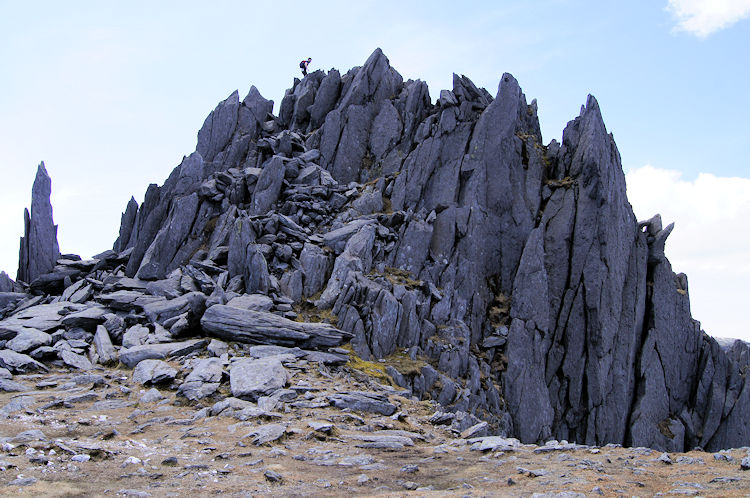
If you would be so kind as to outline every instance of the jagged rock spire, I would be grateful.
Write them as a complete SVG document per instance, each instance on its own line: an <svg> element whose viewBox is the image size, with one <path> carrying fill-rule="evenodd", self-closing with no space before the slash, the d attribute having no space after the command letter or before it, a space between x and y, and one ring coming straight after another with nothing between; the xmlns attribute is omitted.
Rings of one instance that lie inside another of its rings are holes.
<svg viewBox="0 0 750 498"><path fill-rule="evenodd" d="M57 227L53 221L52 207L50 202L51 188L51 181L43 161L38 167L32 190L31 215L27 209L24 210L24 235L20 240L19 262L17 280L29 283L39 276L52 270L60 254L57 238Z"/></svg>

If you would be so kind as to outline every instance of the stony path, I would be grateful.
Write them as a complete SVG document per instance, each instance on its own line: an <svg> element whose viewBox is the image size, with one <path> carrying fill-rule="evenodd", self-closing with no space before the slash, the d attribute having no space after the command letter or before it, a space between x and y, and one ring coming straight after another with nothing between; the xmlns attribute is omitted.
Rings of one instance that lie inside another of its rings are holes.
<svg viewBox="0 0 750 498"><path fill-rule="evenodd" d="M715 454L699 452L665 454L643 448L591 447L552 441L545 446L523 445L513 439L483 436L476 426L460 434L454 425L435 425L447 420L430 403L411 400L347 367L328 368L317 363L287 358L286 366L292 372L288 387L253 402L236 399L223 387L207 402L189 404L176 395L176 385L151 388L133 382L133 370L101 368L86 374L64 370L14 377L27 391L0 393L0 494L19 496L194 496L222 493L232 496L345 496L349 495L434 496L652 496L657 495L750 496L750 474L740 470L748 449L735 449ZM358 405L343 404L355 398Z"/></svg>

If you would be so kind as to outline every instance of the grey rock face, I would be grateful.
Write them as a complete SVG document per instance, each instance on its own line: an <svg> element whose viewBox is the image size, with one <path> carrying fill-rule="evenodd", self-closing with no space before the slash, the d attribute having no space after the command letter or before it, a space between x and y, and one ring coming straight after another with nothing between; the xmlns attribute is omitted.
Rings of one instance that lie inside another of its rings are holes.
<svg viewBox="0 0 750 498"><path fill-rule="evenodd" d="M143 256L140 266L136 274L137 278L148 280L162 279L174 266L173 261L179 250L184 244L190 234L199 212L200 202L197 194L194 193L188 196L178 199L170 211L165 225L161 228Z"/></svg>
<svg viewBox="0 0 750 498"><path fill-rule="evenodd" d="M304 246L300 256L300 262L303 274L303 295L307 297L314 295L324 287L331 264L329 255L317 245L306 243Z"/></svg>
<svg viewBox="0 0 750 498"><path fill-rule="evenodd" d="M341 85L341 77L339 71L333 69L322 80L316 94L314 102L310 108L310 128L313 130L318 128L322 125L326 115L333 109L340 93Z"/></svg>
<svg viewBox="0 0 750 498"><path fill-rule="evenodd" d="M240 132L249 134L253 138L257 136L260 132L263 124L267 121L267 116L273 111L273 101L267 100L263 98L255 86L251 86L250 90L240 105L238 113L238 120L237 127Z"/></svg>
<svg viewBox="0 0 750 498"><path fill-rule="evenodd" d="M21 239L17 280L30 283L38 277L52 270L60 254L57 238L57 226L54 225L50 200L51 188L51 181L43 162L38 167L32 191L31 214L27 211L24 212L24 235Z"/></svg>
<svg viewBox="0 0 750 498"><path fill-rule="evenodd" d="M119 236L115 242L113 248L116 252L120 252L132 246L131 239L136 222L138 210L138 205L133 196L126 206L126 210L122 215Z"/></svg>
<svg viewBox="0 0 750 498"><path fill-rule="evenodd" d="M14 293L16 288L15 282L8 276L8 274L3 271L0 271L0 293ZM4 308L7 303L5 302L0 302L0 307Z"/></svg>
<svg viewBox="0 0 750 498"><path fill-rule="evenodd" d="M213 160L217 154L223 150L231 138L237 125L238 110L240 106L239 99L239 95L236 90L225 100L220 103L209 115L198 133L198 140L196 150L202 156L204 160L209 161Z"/></svg>
<svg viewBox="0 0 750 498"><path fill-rule="evenodd" d="M290 377L287 371L276 357L247 360L241 360L232 365L230 372L230 384L232 395L238 398L244 398L255 401L258 397L270 394L277 390L281 389L287 385Z"/></svg>
<svg viewBox="0 0 750 498"><path fill-rule="evenodd" d="M285 173L284 160L279 156L274 156L265 164L257 182L253 195L251 213L254 214L265 214L278 199Z"/></svg>

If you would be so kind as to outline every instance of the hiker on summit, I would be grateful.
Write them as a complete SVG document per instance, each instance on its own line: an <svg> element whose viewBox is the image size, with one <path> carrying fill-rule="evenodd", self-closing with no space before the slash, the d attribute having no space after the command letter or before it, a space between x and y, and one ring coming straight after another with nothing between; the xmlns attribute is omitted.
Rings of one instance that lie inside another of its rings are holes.
<svg viewBox="0 0 750 498"><path fill-rule="evenodd" d="M307 70L308 66L312 59L308 58L307 60L302 60L299 65L302 71L303 77L307 75Z"/></svg>

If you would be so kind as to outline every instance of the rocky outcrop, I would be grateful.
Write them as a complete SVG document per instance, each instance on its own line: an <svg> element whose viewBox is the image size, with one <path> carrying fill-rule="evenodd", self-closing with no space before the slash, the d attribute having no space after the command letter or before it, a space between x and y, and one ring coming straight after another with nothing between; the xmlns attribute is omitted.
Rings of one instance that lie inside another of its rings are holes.
<svg viewBox="0 0 750 498"><path fill-rule="evenodd" d="M60 254L57 238L57 226L54 225L50 200L51 190L51 180L42 161L38 167L32 190L31 215L28 210L24 210L24 235L21 239L20 246L17 279L28 284L53 269Z"/></svg>
<svg viewBox="0 0 750 498"><path fill-rule="evenodd" d="M32 295L6 281L0 328L8 368L20 373L44 367L45 360L89 369L83 360L136 367L144 361L180 359L190 370L177 380L181 397L193 401L221 394L220 384L228 379L234 396L256 400L281 394L288 379L283 363L302 358L338 369L348 356L344 343L362 360L382 360L387 376L413 396L437 400L443 407L438 423L449 422L468 437L490 433L536 442L552 438L590 445L613 443L680 451L698 446L709 449L750 444L750 388L747 384L748 345L741 343L720 347L691 316L686 275L673 273L663 249L673 226L663 227L660 216L638 223L628 202L619 151L605 127L596 98L589 96L578 117L567 124L561 141L542 142L535 101L528 103L515 77L504 73L494 96L458 74L434 105L423 82L402 79L379 49L361 66L346 73L317 71L294 83L281 102L278 117L254 86L242 102L235 91L210 114L200 131L196 151L185 158L161 187L151 184L141 205L130 199L113 249L84 262L71 255L56 258L30 282ZM351 392L331 397L325 403L391 415L396 408L385 400ZM155 383L153 374L144 366L138 377ZM246 415L268 412L243 405ZM228 341L208 344L205 335ZM192 358L204 350L211 360Z"/></svg>

